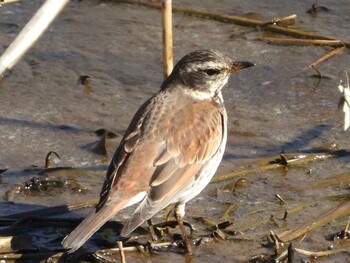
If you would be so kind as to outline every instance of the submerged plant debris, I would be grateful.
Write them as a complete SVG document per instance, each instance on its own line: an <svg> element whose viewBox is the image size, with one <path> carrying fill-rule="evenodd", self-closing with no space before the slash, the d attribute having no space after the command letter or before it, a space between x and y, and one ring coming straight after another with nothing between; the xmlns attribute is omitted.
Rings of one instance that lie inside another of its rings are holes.
<svg viewBox="0 0 350 263"><path fill-rule="evenodd" d="M225 155L217 174L203 192L186 206L186 228L191 237L195 251L191 256L184 254L184 244L170 206L151 220L158 240L152 241L147 225L140 226L128 239L119 236L123 224L135 207L130 207L106 224L76 253L69 255L64 252L60 242L82 219L97 202L109 161L137 108L159 89L162 81L160 3L151 1L93 1L72 1L41 39L24 58L3 80L0 87L0 136L1 144L0 169L0 259L9 262L119 262L123 256L126 262L308 262L347 262L350 255L349 222L350 182L349 149L350 133L343 131L344 113L336 108L341 96L342 111L346 102L344 90L339 94L338 86L349 87L343 72L349 70L349 52L348 25L344 22L350 5L347 1L323 1L322 5L290 1L281 6L275 1L199 1L177 1L174 5L174 61L196 48L215 48L238 60L248 60L257 64L251 72L243 72L232 78L223 92L228 114L228 141ZM43 1L35 0L0 6L0 54L11 42L16 34Z"/></svg>

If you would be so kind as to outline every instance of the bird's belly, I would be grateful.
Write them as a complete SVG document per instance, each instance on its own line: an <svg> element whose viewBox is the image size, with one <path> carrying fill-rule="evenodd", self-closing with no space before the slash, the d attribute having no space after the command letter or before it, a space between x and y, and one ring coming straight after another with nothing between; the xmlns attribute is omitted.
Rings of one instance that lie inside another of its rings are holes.
<svg viewBox="0 0 350 263"><path fill-rule="evenodd" d="M190 200L194 198L196 196L207 186L214 175L222 159L224 151L225 146L224 142L223 144L219 150L206 165L204 165L197 175L195 180L188 185L186 190L179 196L176 203L186 203Z"/></svg>

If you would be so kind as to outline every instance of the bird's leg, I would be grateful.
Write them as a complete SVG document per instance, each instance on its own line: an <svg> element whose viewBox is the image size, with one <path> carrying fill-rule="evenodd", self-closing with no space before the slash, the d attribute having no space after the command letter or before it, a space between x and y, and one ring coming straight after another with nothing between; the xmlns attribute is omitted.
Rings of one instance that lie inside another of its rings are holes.
<svg viewBox="0 0 350 263"><path fill-rule="evenodd" d="M183 223L182 218L184 216L185 212L185 204L176 204L174 210L175 218L177 221L183 237L185 242L186 249L186 253L192 254L193 253L192 246L189 239L187 232Z"/></svg>
<svg viewBox="0 0 350 263"><path fill-rule="evenodd" d="M148 219L147 221L150 233L152 240L153 241L157 241L158 239L158 238L155 232L151 219Z"/></svg>

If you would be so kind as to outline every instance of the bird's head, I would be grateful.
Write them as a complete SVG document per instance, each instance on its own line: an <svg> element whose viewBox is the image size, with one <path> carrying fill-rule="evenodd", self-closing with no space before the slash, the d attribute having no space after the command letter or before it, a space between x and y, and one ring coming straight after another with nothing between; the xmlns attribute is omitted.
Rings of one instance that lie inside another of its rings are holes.
<svg viewBox="0 0 350 263"><path fill-rule="evenodd" d="M255 64L248 62L233 62L230 58L215 50L209 49L202 50L198 50L190 53L183 57L175 66L168 80L176 81L179 85L188 94L204 99L210 99L219 94L221 90L227 82L231 73L247 67L253 66Z"/></svg>

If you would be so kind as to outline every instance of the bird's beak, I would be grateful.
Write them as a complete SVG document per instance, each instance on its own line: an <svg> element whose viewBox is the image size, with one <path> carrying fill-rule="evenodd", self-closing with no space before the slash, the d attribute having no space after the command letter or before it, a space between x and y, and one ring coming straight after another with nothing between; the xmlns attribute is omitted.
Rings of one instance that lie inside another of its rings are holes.
<svg viewBox="0 0 350 263"><path fill-rule="evenodd" d="M239 70L249 67L253 66L256 64L249 62L234 62L233 61L232 66L230 71L231 73L236 71Z"/></svg>

